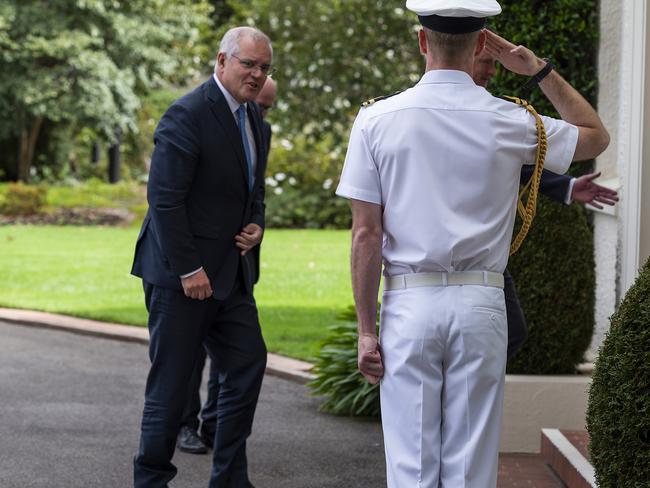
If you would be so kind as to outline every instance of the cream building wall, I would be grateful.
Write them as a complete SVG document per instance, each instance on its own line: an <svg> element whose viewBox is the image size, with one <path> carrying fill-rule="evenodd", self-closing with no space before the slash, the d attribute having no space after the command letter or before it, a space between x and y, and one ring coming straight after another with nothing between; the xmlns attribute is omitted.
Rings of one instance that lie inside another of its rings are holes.
<svg viewBox="0 0 650 488"><path fill-rule="evenodd" d="M611 136L610 148L596 160L596 168L603 173L601 184L620 190L621 201L616 207L594 212L594 249L596 265L596 285L595 330L589 354L593 358L609 326L609 318L637 275L638 269L650 255L650 171L644 168L645 162L650 156L650 78L647 74L650 64L650 38L648 31L650 24L650 10L645 0L601 0L600 9L599 87L598 106L599 112Z"/></svg>

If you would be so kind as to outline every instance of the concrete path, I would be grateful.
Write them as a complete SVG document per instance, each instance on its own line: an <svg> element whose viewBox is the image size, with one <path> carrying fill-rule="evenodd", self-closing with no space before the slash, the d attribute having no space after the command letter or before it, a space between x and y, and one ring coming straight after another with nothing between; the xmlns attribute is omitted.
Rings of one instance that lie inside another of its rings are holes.
<svg viewBox="0 0 650 488"><path fill-rule="evenodd" d="M146 345L77 335L65 332L15 325L0 321L0 488L127 488L131 486L132 457L137 447L139 426L148 361ZM252 436L249 441L249 462L252 481L259 488L357 488L385 486L383 451L380 427L377 422L335 417L317 412L318 403L303 385L266 375ZM180 471L172 486L178 488L206 487L211 463L209 457L178 453L174 460Z"/></svg>

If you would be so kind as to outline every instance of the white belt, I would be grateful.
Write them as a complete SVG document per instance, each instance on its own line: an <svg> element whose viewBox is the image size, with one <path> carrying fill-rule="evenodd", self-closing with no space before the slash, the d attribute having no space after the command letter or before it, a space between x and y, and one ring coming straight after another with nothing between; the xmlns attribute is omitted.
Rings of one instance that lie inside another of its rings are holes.
<svg viewBox="0 0 650 488"><path fill-rule="evenodd" d="M461 271L457 272L440 272L418 273L389 276L384 278L384 290L391 290L420 287L435 286L473 285L479 285L496 287L500 288L504 288L504 279L503 274L494 272L482 271Z"/></svg>

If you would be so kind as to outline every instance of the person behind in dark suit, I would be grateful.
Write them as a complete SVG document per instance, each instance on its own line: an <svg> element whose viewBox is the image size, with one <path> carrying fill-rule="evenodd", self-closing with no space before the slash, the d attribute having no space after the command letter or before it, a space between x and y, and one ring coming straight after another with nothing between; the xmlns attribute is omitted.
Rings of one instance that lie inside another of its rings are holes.
<svg viewBox="0 0 650 488"><path fill-rule="evenodd" d="M177 444L179 451L195 454L204 454L208 452L208 448L213 446L217 423L218 411L219 378L215 362L210 362L207 400L201 410L200 388L206 357L206 348L200 348L195 366L189 386L188 398L184 408ZM268 76L263 86L255 100L259 107L262 118L262 143L267 155L270 149L271 135L271 126L265 119L275 100L277 89L275 81ZM255 263L256 275L259 279L259 260L260 246L258 245L251 250Z"/></svg>
<svg viewBox="0 0 650 488"><path fill-rule="evenodd" d="M560 175L544 169L542 173L539 191L553 200L567 205L573 202L588 204L601 209L603 205L614 205L618 199L617 192L594 183L595 179L599 177L600 173L587 174L577 178L566 175ZM527 323L517 295L515 284L512 276L506 267L504 274L504 289L508 330L508 338L507 355L508 359L512 358L524 344L528 334ZM484 50L475 60L473 70L473 80L477 85L486 87L491 79L496 73L496 59ZM531 177L534 169L533 165L523 165L521 172L521 184L525 185Z"/></svg>
<svg viewBox="0 0 650 488"><path fill-rule="evenodd" d="M139 449L134 460L134 487L139 488L164 488L174 477L178 469L171 463L191 377L199 350L205 345L214 361L220 380L218 423L210 482L210 488L230 488L251 487L247 471L246 440L250 433L266 363L266 352L252 290L257 275L251 251L261 242L264 225L264 180L266 149L262 142L261 115L254 101L271 71L272 49L270 39L258 29L239 27L228 31L221 41L213 77L171 105L160 121L154 135L155 144L148 183L148 210L137 242L132 273L142 278L149 319L151 368L147 379Z"/></svg>

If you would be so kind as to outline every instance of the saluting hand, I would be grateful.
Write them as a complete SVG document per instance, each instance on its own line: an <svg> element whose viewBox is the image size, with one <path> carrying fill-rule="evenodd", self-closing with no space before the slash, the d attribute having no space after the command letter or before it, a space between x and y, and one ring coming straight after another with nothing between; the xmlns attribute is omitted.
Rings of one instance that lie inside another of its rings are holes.
<svg viewBox="0 0 650 488"><path fill-rule="evenodd" d="M202 300L211 296L212 296L213 292L209 279L203 268L200 271L186 278L181 278L182 287L186 296L193 299Z"/></svg>
<svg viewBox="0 0 650 488"><path fill-rule="evenodd" d="M358 369L370 384L376 384L383 376L384 370L381 352L377 337L373 334L361 334L358 339Z"/></svg>
<svg viewBox="0 0 650 488"><path fill-rule="evenodd" d="M236 242L236 246L242 250L240 254L245 255L248 251L261 242L263 235L263 229L258 224L250 223L243 228L243 229L235 238Z"/></svg>
<svg viewBox="0 0 650 488"><path fill-rule="evenodd" d="M539 72L546 65L545 61L539 58L529 49L522 45L516 46L514 44L489 30L485 29L487 36L485 50L502 64L507 70L521 75L532 76Z"/></svg>
<svg viewBox="0 0 650 488"><path fill-rule="evenodd" d="M602 174L598 172L584 175L576 179L572 191L571 197L573 201L589 204L602 210L603 206L601 204L612 206L619 200L618 195L616 191L597 184L593 181Z"/></svg>

